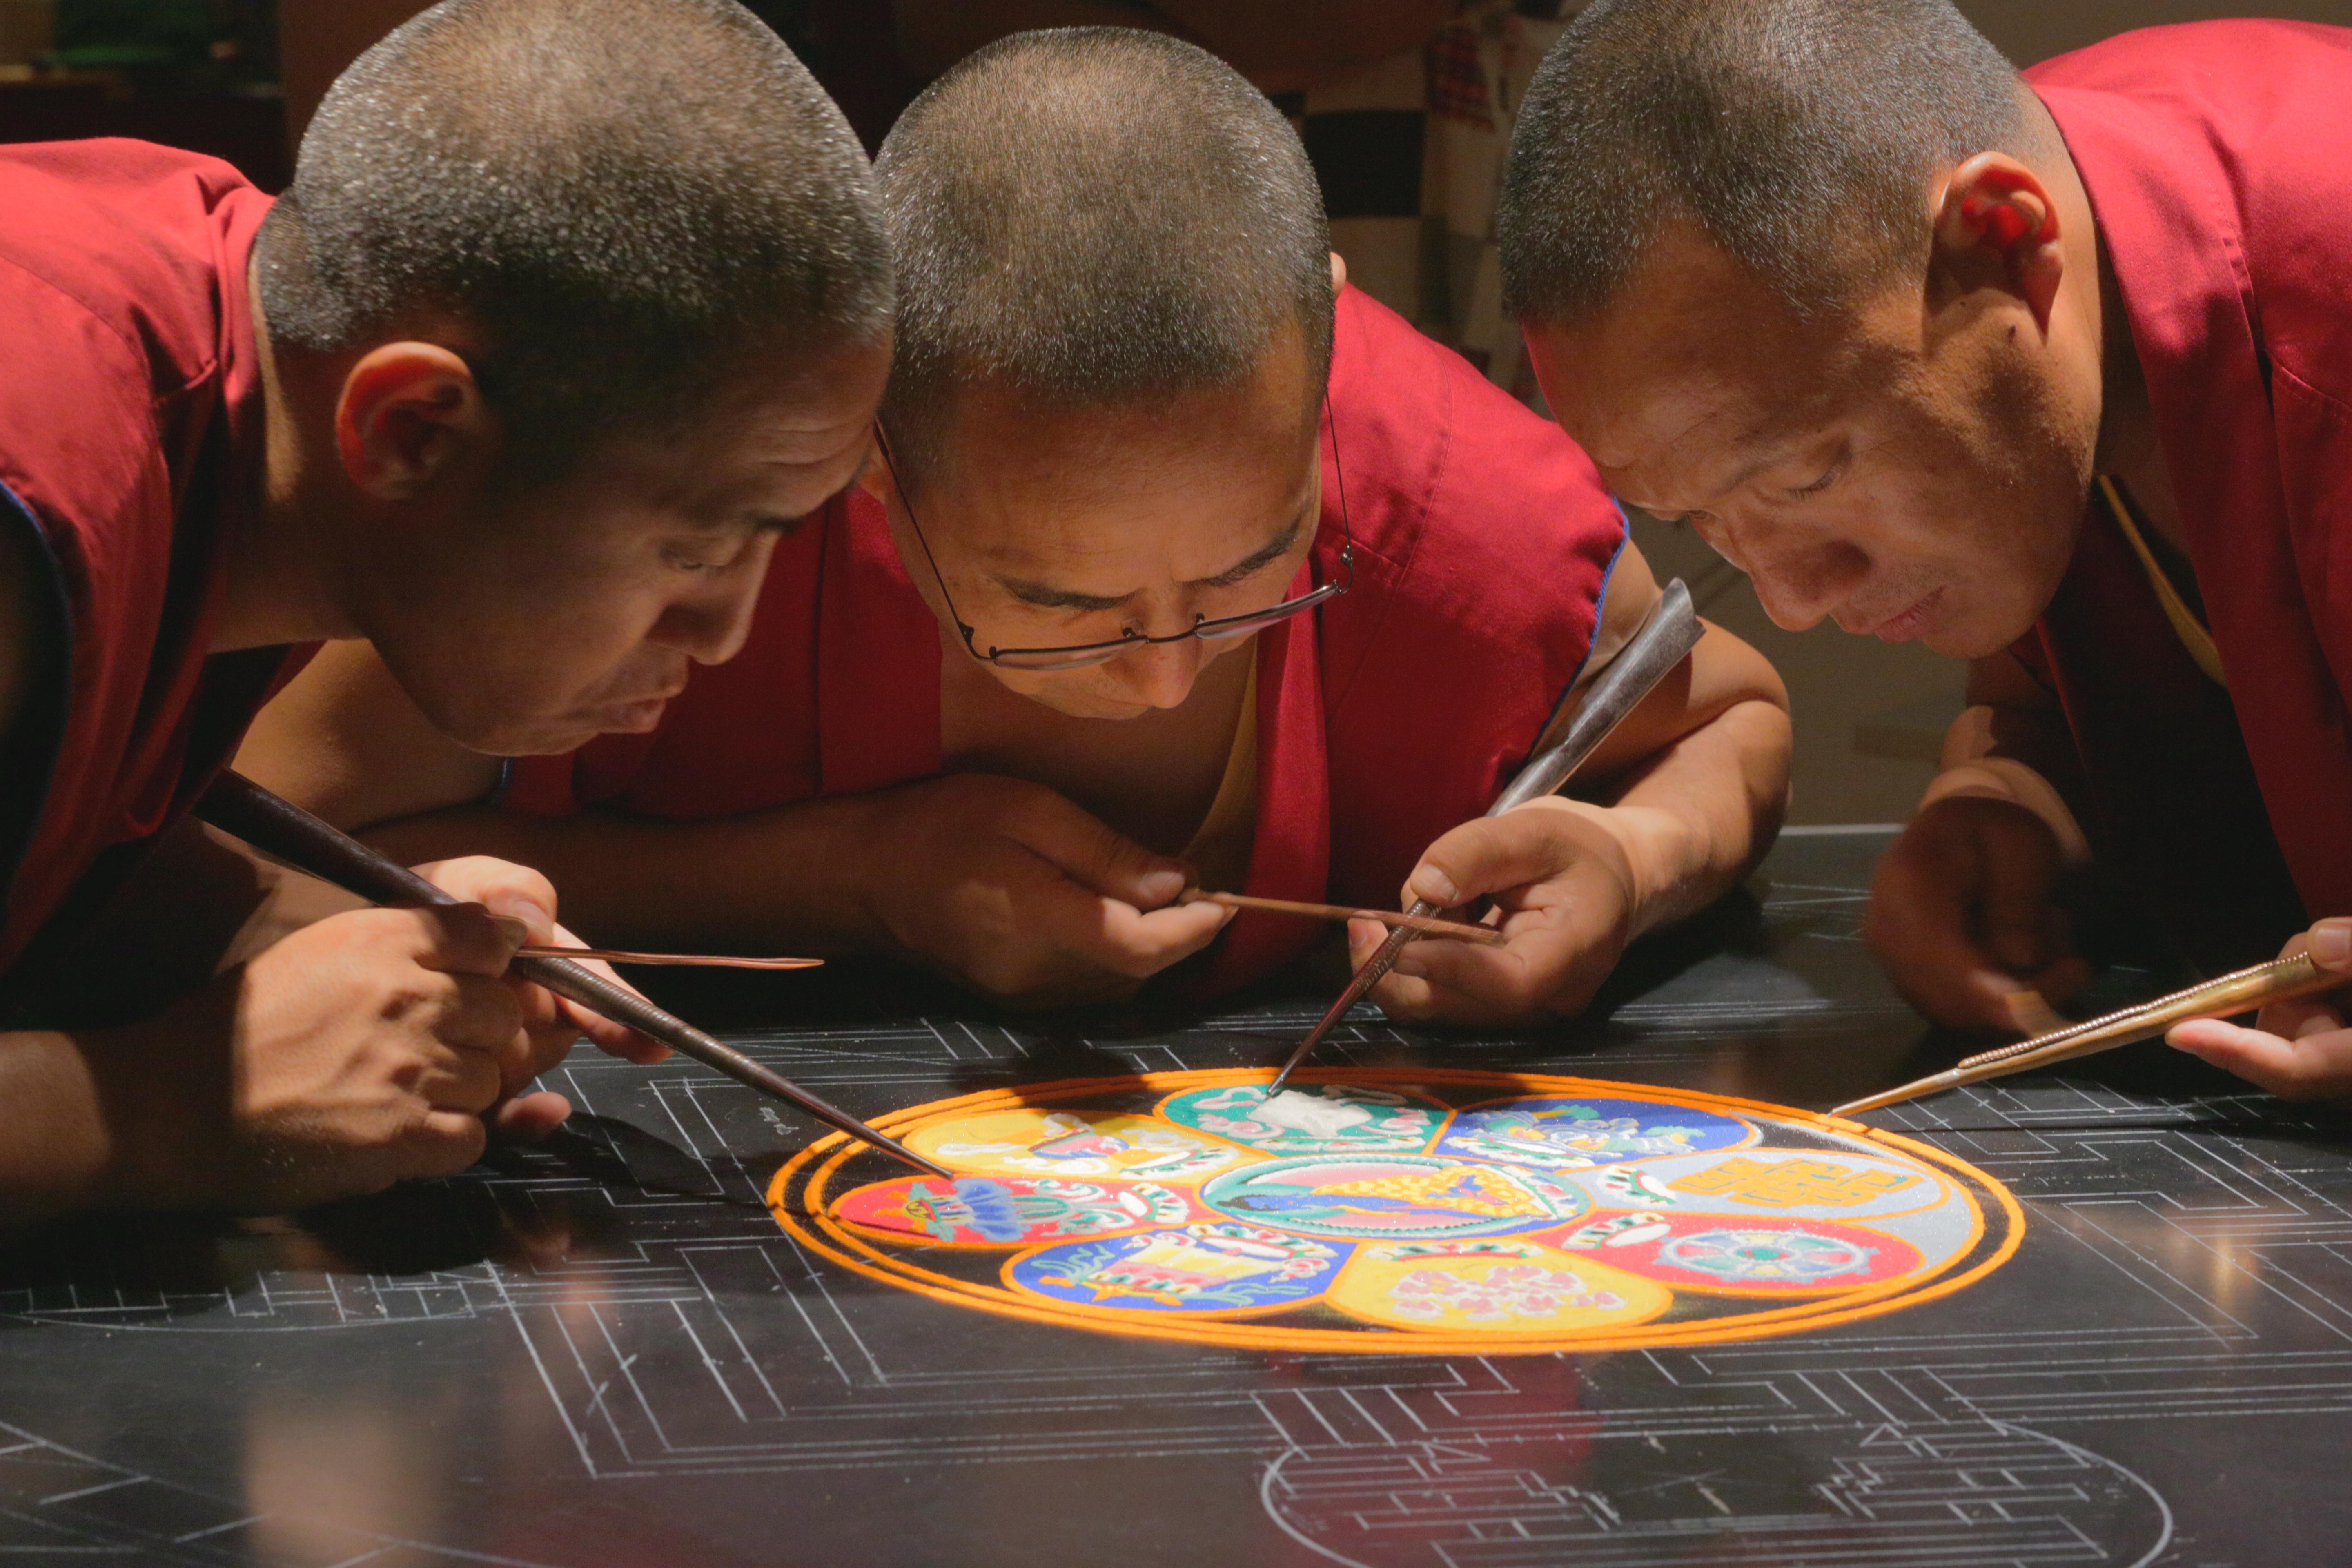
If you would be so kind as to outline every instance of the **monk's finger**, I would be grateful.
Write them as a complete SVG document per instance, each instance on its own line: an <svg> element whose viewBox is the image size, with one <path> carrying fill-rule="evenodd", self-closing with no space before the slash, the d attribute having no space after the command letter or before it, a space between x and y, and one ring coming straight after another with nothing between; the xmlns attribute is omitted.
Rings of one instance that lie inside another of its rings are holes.
<svg viewBox="0 0 2352 1568"><path fill-rule="evenodd" d="M1429 981L1419 975L1401 975L1391 970L1367 994L1367 999L1376 1005L1393 1022L1418 1023L1440 1021L1442 1003Z"/></svg>
<svg viewBox="0 0 2352 1568"><path fill-rule="evenodd" d="M1141 910L1121 900L1098 896L1056 901L1056 928L1063 948L1110 972L1134 979L1147 978L1209 945L1236 912L1230 908L1207 901Z"/></svg>
<svg viewBox="0 0 2352 1568"><path fill-rule="evenodd" d="M1373 997L1390 1016L1410 1021L1472 1025L1503 1024L1537 1013L1550 987L1550 980L1528 952L1448 943L1470 958L1467 963L1454 962L1455 955L1432 955L1432 962L1404 960L1374 989Z"/></svg>
<svg viewBox="0 0 2352 1568"><path fill-rule="evenodd" d="M1423 942L1408 942L1383 977L1366 994L1366 999L1379 1006L1389 1018L1402 1022L1434 1022L1446 1017L1443 1004L1417 964L1406 964L1404 961ZM1350 973L1360 973L1394 934L1394 929L1374 920L1352 920L1347 923Z"/></svg>
<svg viewBox="0 0 2352 1568"><path fill-rule="evenodd" d="M2352 1030L2323 1027L2293 1039L2218 1020L2200 1020L2176 1026L2166 1038L2176 1047L2249 1080L2278 1097L2290 1100L2339 1099L2352 1093Z"/></svg>
<svg viewBox="0 0 2352 1568"><path fill-rule="evenodd" d="M533 1143L544 1140L567 1120L572 1109L565 1096L553 1091L539 1091L516 1097L497 1107L491 1116L491 1124L499 1136L513 1142Z"/></svg>
<svg viewBox="0 0 2352 1568"><path fill-rule="evenodd" d="M656 1065L671 1055L668 1046L569 998L553 998L557 1012L575 1029L606 1053L636 1065ZM573 960L585 969L641 999L644 994L624 979L610 964L603 961ZM585 945L574 933L559 924L551 928L550 946L578 947Z"/></svg>
<svg viewBox="0 0 2352 1568"><path fill-rule="evenodd" d="M1192 880L1184 862L1150 852L1055 791L1037 788L1021 792L1006 804L997 826L1001 831L1077 884L1097 894L1145 910L1157 910L1173 901Z"/></svg>
<svg viewBox="0 0 2352 1568"><path fill-rule="evenodd" d="M1460 1023L1506 1023L1540 1016L1570 1016L1580 1012L1612 968L1622 947L1609 921L1594 918L1592 905L1580 900L1515 914L1506 924L1507 942L1496 947L1449 942L1417 942L1406 948L1397 965L1401 982L1420 982L1428 991L1412 1000L1422 1016Z"/></svg>
<svg viewBox="0 0 2352 1568"><path fill-rule="evenodd" d="M2352 1000L2352 992L2341 991L2275 1003L2260 1009L2253 1026L2256 1030L2290 1040L2343 1027L2345 1018L2352 1010L2347 1004Z"/></svg>
<svg viewBox="0 0 2352 1568"><path fill-rule="evenodd" d="M558 1005L568 1024L606 1053L637 1066L656 1065L667 1059L673 1052L667 1045L568 998L558 998Z"/></svg>

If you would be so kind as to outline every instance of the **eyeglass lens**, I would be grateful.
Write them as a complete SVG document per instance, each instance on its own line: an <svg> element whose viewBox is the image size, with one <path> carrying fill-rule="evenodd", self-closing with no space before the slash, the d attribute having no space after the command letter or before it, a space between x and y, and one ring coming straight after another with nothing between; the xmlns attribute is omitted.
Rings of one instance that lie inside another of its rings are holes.
<svg viewBox="0 0 2352 1568"><path fill-rule="evenodd" d="M950 611L972 655L1004 668L1034 672L1060 671L1088 668L1106 663L1137 647L1195 638L1206 641L1224 641L1248 635L1297 615L1349 590L1353 576L1353 542L1347 514L1344 481L1341 478L1339 492L1343 539L1341 556L1342 579L1258 613L1201 622L1182 634L1155 638L1135 635L1099 644L1048 648L991 648L983 655L974 641L973 629L961 619L910 503L907 507L909 521ZM897 468L890 453L887 432L877 422L882 453L896 479ZM1338 434L1326 402L1324 412L1326 426L1330 426L1335 471L1338 466Z"/></svg>

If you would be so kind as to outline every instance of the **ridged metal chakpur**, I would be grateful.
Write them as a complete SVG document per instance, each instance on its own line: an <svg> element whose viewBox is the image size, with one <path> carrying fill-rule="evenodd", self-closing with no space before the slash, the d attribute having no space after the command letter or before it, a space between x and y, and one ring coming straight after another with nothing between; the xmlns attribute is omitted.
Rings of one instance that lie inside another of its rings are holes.
<svg viewBox="0 0 2352 1568"><path fill-rule="evenodd" d="M2225 1017L2352 984L2352 977L2319 968L2307 955L2300 954L2257 964L2134 1006L1968 1058L1950 1069L1834 1108L1831 1115L1850 1116L1979 1081L2008 1076L2164 1035L2178 1024L2201 1018Z"/></svg>

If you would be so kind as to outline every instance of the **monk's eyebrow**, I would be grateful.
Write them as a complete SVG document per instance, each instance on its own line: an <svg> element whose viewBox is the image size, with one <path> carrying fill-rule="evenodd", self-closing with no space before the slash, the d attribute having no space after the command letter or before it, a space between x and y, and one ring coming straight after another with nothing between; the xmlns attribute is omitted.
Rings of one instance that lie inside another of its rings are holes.
<svg viewBox="0 0 2352 1568"><path fill-rule="evenodd" d="M681 532L714 545L753 540L765 533L786 537L803 529L823 506L807 514L794 515L770 505L757 503L747 507L715 510L686 518Z"/></svg>
<svg viewBox="0 0 2352 1568"><path fill-rule="evenodd" d="M1055 587L1043 583L993 574L996 582L1008 593L1021 602L1040 607L1087 611L1111 611L1126 604L1133 595L1108 596L1090 595Z"/></svg>
<svg viewBox="0 0 2352 1568"><path fill-rule="evenodd" d="M1725 497L1737 492L1760 474L1766 473L1790 460L1818 436L1801 436L1785 438L1767 436L1741 443L1738 450L1746 457L1737 470L1715 490L1710 499L1696 506L1669 510L1622 495L1619 498L1669 524L1686 522L1694 512L1706 512Z"/></svg>
<svg viewBox="0 0 2352 1568"><path fill-rule="evenodd" d="M1108 612L1127 605L1135 595L1108 596L1086 594L1032 580L992 574L1000 586L1021 602L1039 607L1090 612ZM1306 521L1306 509L1302 509L1272 541L1233 566L1212 576L1184 584L1189 587L1225 587L1240 583L1287 554L1294 548Z"/></svg>
<svg viewBox="0 0 2352 1568"><path fill-rule="evenodd" d="M1190 586L1225 587L1236 584L1284 557L1293 549L1306 522L1306 511L1303 508L1277 535L1258 550L1233 566L1213 576L1186 584Z"/></svg>

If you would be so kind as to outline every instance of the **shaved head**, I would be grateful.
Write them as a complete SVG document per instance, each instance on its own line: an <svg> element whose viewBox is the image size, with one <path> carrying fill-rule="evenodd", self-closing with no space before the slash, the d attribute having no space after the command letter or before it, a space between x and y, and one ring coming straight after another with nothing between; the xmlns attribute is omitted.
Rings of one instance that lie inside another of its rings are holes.
<svg viewBox="0 0 2352 1568"><path fill-rule="evenodd" d="M1079 28L1017 34L966 58L921 95L888 135L875 166L899 279L899 324L886 413L898 461L926 473L946 460L957 397L977 385L1045 410L1150 403L1247 384L1278 338L1304 342L1309 386L1320 389L1329 362L1333 304L1328 227L1312 170L1296 133L1259 90L1207 52L1159 34L1118 28Z"/></svg>
<svg viewBox="0 0 2352 1568"><path fill-rule="evenodd" d="M1515 129L1497 220L1507 305L1524 320L1554 321L1602 309L1621 292L1664 227L1691 224L1804 315L1845 306L1905 266L1925 266L1933 178L1976 152L2028 150L2014 68L1947 0L1598 0L1578 16L1536 72Z"/></svg>
<svg viewBox="0 0 2352 1568"><path fill-rule="evenodd" d="M2098 243L2088 199L2045 107L1945 0L1595 0L1538 70L1515 133L1499 221L1507 288L1554 415L1622 500L1688 524L1751 580L1767 612L1790 630L1831 618L1850 630L1975 659L2021 637L2055 592L2069 562L2101 436L2105 341Z"/></svg>
<svg viewBox="0 0 2352 1568"><path fill-rule="evenodd" d="M516 465L533 473L562 468L596 437L622 428L657 432L692 423L719 388L756 363L769 373L887 331L892 295L887 253L861 151L842 116L786 46L733 0L446 0L378 43L334 84L304 137L292 185L266 225L257 256L261 299L274 341L330 352L453 323Z"/></svg>

